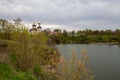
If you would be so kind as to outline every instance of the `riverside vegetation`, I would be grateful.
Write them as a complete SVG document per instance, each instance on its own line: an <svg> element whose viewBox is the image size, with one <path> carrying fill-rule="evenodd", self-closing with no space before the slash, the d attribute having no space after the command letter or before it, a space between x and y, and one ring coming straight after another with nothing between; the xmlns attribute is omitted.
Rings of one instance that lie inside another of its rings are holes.
<svg viewBox="0 0 120 80"><path fill-rule="evenodd" d="M59 33L53 37L54 41L58 44L70 44L72 43L77 44L81 44L96 43L101 43L116 44L120 44L120 29L117 29L113 31L111 30L93 30L89 29L83 30L79 30L75 32L76 31L69 31L69 32L65 30L61 31L61 29L55 29L54 31L57 33Z"/></svg>
<svg viewBox="0 0 120 80"><path fill-rule="evenodd" d="M19 22L22 20L18 19L14 20L15 21L15 25L11 23L10 24L7 20L1 19L0 20L0 27L1 25L0 32L0 80L94 80L94 75L91 71L88 66L88 58L85 51L84 51L82 56L80 60L76 60L75 53L73 53L72 57L71 62L66 62L65 58L62 62L58 62L60 61L57 51L52 48L51 47L48 43L49 36L44 32L39 33L31 34L28 29L24 28L26 27ZM72 68L69 67L72 66ZM70 64L67 64L68 63Z"/></svg>

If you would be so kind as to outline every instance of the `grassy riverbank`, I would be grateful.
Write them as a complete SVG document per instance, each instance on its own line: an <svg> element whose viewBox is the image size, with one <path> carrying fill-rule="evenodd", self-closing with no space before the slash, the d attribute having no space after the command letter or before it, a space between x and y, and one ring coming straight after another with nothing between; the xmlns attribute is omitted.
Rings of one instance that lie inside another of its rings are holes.
<svg viewBox="0 0 120 80"><path fill-rule="evenodd" d="M26 29L21 32L13 31L15 32L11 33L11 39L9 40L1 39L0 42L0 80L52 80L56 79L56 75L55 77L56 72L55 68L57 63L59 59L58 57L58 53L48 45L48 38L47 34L43 32L39 33L35 33L34 35L31 35L27 29Z"/></svg>

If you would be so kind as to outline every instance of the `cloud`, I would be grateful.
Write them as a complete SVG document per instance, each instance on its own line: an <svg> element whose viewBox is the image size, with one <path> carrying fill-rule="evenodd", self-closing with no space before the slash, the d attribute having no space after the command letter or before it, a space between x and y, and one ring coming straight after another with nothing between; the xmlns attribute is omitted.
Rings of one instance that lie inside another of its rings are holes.
<svg viewBox="0 0 120 80"><path fill-rule="evenodd" d="M0 1L0 18L4 18L8 20L11 20L17 17L21 17L24 22L28 22L30 23L34 22L39 21L43 22L44 24L68 26L69 27L64 27L67 29L79 29L83 28L100 29L108 29L108 28L112 29L119 28L120 24L119 22L120 20L120 0L68 0L51 0L53 1L47 0L4 0Z"/></svg>

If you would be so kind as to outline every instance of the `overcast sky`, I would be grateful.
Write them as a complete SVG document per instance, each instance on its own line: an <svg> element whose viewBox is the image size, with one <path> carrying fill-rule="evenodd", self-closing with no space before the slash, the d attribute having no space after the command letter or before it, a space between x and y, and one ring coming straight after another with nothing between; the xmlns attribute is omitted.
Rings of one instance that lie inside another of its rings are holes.
<svg viewBox="0 0 120 80"><path fill-rule="evenodd" d="M98 30L110 29L115 30L113 29L119 28L120 30L120 0L0 0L0 18L6 19L10 21L17 17L20 17L24 23L31 23L40 21L44 27L55 28L60 28L70 30L86 29L100 29Z"/></svg>

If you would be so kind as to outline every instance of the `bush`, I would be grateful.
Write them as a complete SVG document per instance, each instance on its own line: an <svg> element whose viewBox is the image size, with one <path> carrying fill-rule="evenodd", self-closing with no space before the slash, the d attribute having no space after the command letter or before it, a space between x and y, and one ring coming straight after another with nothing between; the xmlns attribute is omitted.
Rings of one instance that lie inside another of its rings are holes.
<svg viewBox="0 0 120 80"><path fill-rule="evenodd" d="M23 32L14 32L16 33L12 35L13 42L10 43L9 47L11 51L10 52L10 56L11 60L15 66L21 69L22 70L29 70L33 68L35 66L41 66L39 65L43 64L47 63L47 57L48 59L47 54L49 50L51 50L49 46L47 44L47 35L46 37L45 33L37 33L31 36L29 32L26 30L21 31Z"/></svg>

